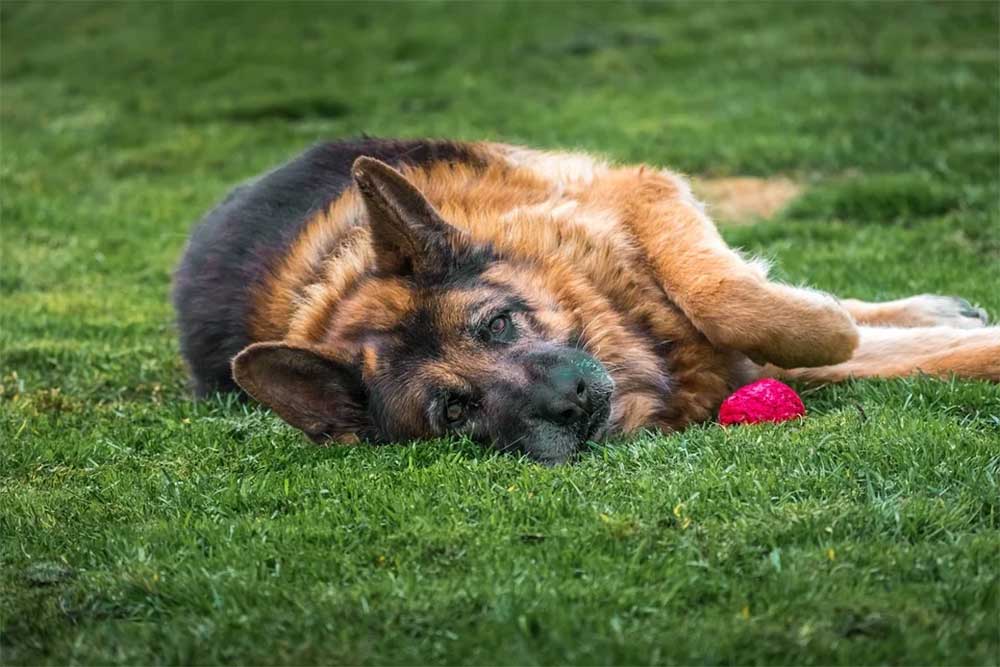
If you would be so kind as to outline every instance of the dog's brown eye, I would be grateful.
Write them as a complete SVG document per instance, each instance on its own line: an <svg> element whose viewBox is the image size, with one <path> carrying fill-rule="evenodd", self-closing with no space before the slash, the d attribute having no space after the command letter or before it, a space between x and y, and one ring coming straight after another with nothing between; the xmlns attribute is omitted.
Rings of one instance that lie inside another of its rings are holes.
<svg viewBox="0 0 1000 667"><path fill-rule="evenodd" d="M464 416L465 412L465 408L460 402L452 402L447 405L445 413L446 418L449 423L454 423L460 421Z"/></svg>
<svg viewBox="0 0 1000 667"><path fill-rule="evenodd" d="M489 329L492 334L497 335L503 334L507 330L509 323L508 315L499 315L491 320L489 324Z"/></svg>
<svg viewBox="0 0 1000 667"><path fill-rule="evenodd" d="M493 317L484 324L480 326L476 334L479 339L485 343L500 344L512 342L516 337L516 329L509 312L504 312Z"/></svg>

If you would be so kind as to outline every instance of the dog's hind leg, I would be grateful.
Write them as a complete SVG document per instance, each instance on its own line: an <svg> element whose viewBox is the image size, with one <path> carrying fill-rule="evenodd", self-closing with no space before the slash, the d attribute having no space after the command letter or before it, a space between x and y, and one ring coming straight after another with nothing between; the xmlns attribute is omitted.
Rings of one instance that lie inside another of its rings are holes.
<svg viewBox="0 0 1000 667"><path fill-rule="evenodd" d="M922 374L940 377L954 376L1000 382L1000 327L962 329L944 326L909 328L875 327L861 326L860 331L860 344L850 360L839 364L810 368L784 369L769 365L763 369L762 375L809 382L837 382L852 378L888 378Z"/></svg>
<svg viewBox="0 0 1000 667"><path fill-rule="evenodd" d="M613 202L641 248L665 292L703 334L715 345L740 351L759 363L769 363L785 368L831 365L849 360L859 338L853 318L833 297L820 292L772 282L759 262L749 261L728 247L683 180L669 173L641 169L616 169L594 183L588 196Z"/></svg>
<svg viewBox="0 0 1000 667"><path fill-rule="evenodd" d="M907 298L878 303L866 302L854 299L842 299L841 303L859 324L878 326L901 327L920 327L943 326L965 329L982 328L988 324L988 317L985 311L958 297L923 294Z"/></svg>

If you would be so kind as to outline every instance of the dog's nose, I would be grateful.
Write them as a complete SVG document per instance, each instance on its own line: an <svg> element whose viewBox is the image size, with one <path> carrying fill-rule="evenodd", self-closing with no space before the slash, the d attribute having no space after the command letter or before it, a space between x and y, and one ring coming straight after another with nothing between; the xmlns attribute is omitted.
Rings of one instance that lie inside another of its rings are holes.
<svg viewBox="0 0 1000 667"><path fill-rule="evenodd" d="M534 387L531 393L531 405L533 416L560 426L568 426L589 419L592 412L590 383L584 372L574 365L562 363L552 368L545 378Z"/></svg>

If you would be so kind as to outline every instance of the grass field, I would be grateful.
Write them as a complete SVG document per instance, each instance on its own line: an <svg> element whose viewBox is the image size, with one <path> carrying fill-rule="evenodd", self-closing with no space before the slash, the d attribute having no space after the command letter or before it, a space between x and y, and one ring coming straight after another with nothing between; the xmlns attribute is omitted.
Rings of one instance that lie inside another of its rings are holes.
<svg viewBox="0 0 1000 667"><path fill-rule="evenodd" d="M601 446L575 466L544 468L448 441L372 448L315 448L268 412L224 399L193 403L187 394L168 302L169 277L191 224L232 186L320 139L359 134L484 138L599 151L614 158L667 164L698 176L785 175L807 186L805 194L775 220L725 230L729 241L777 260L781 277L847 295L880 300L924 292L960 294L1000 316L1000 95L997 3L722 4L18 4L2 5L2 206L0 414L0 664L309 663L554 663L998 664L1000 650L1000 387L983 383L912 380L859 382L805 393L810 418L796 424L724 430L714 425Z"/></svg>

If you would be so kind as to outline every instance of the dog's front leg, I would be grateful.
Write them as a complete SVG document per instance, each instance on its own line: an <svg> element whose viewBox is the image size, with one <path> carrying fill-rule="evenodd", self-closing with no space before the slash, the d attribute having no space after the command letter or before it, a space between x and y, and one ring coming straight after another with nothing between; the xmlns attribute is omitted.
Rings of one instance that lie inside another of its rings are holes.
<svg viewBox="0 0 1000 667"><path fill-rule="evenodd" d="M922 327L945 326L964 329L972 329L985 327L989 321L986 311L973 305L966 300L958 297L924 294L885 302L866 302L854 299L842 299L841 303L848 311L859 325L898 327Z"/></svg>
<svg viewBox="0 0 1000 667"><path fill-rule="evenodd" d="M832 297L822 292L771 282L761 264L747 260L728 247L683 180L670 174L643 169L617 169L595 183L594 195L615 202L626 225L630 229L666 293L713 344L743 352L758 363L769 363L785 368L830 365L849 360L859 338L852 316Z"/></svg>

